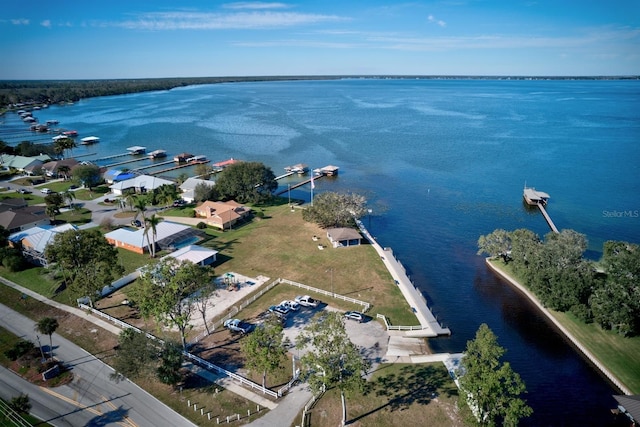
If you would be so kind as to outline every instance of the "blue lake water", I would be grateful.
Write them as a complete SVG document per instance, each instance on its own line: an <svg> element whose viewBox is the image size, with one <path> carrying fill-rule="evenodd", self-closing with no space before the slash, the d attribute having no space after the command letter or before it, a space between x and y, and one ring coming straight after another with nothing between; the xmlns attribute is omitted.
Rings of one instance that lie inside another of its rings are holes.
<svg viewBox="0 0 640 427"><path fill-rule="evenodd" d="M41 122L57 118L61 127L79 130L80 136L99 135L101 143L73 150L76 155L95 153L93 157L122 153L135 144L168 151L169 157L184 151L218 161L232 158L264 162L278 175L289 165L306 162L311 168L339 165L340 176L316 181L316 191L352 191L367 195L373 214L364 222L383 245L392 247L444 325L452 329L454 335L430 342L437 351L462 351L481 323L488 323L508 352L506 358L529 386L528 400L535 412L525 425L605 425L615 404L610 394L617 393L524 298L489 272L475 252L478 237L495 229L529 228L544 236L549 230L541 214L524 209L521 194L524 183L551 194L548 211L560 229L571 228L589 236L589 256L596 258L605 240L640 241L640 81L387 80L354 80L246 83L189 87L167 91L88 99L71 106L54 106L36 113ZM5 117L1 130L23 125L12 115ZM291 190L292 197L309 200L309 188ZM335 272L336 282L348 272ZM281 181L284 188L298 178Z"/></svg>

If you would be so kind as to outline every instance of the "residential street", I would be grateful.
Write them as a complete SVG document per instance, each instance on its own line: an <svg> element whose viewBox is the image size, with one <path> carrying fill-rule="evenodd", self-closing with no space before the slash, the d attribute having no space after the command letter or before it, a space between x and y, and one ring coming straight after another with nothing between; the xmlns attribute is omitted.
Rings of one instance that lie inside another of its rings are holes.
<svg viewBox="0 0 640 427"><path fill-rule="evenodd" d="M133 383L126 381L116 383L108 379L113 370L97 358L57 334L53 334L54 354L71 368L74 378L71 384L49 389L41 388L33 385L6 370L2 370L0 377L0 396L7 400L18 395L20 391L29 393L35 415L56 426L123 426L153 427L166 425L177 426L190 426L194 425ZM0 326L23 338L36 343L35 322L19 314L0 304ZM41 338L43 345L49 340Z"/></svg>

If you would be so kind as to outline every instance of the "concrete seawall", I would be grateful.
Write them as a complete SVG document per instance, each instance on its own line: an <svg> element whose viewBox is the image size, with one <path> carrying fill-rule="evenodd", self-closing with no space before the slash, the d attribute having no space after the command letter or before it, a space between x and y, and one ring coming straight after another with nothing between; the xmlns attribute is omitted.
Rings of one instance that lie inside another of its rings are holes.
<svg viewBox="0 0 640 427"><path fill-rule="evenodd" d="M516 280L498 266L490 262L489 257L485 260L488 267L508 282L526 296L571 342L576 347L588 358L590 362L594 365L617 387L626 395L632 395L631 391L605 366L596 358L594 354L581 344L579 340L568 331L552 314L549 310L545 308L533 294Z"/></svg>
<svg viewBox="0 0 640 427"><path fill-rule="evenodd" d="M406 336L419 337L436 337L442 335L451 335L451 331L447 328L442 327L428 307L423 296L419 290L417 290L407 275L404 267L395 257L391 248L382 248L379 244L370 234L361 221L356 221L361 232L374 248L390 273L416 316L422 328L418 330L406 331Z"/></svg>

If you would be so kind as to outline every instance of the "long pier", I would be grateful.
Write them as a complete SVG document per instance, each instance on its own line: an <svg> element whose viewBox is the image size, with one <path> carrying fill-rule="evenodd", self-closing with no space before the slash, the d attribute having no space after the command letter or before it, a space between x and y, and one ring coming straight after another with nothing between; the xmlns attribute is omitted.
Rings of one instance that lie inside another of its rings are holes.
<svg viewBox="0 0 640 427"><path fill-rule="evenodd" d="M149 159L145 157L143 158L137 158L119 162L114 163L106 165L106 167L110 168L113 167L131 163L139 162L142 161L147 160Z"/></svg>
<svg viewBox="0 0 640 427"><path fill-rule="evenodd" d="M211 162L208 160L202 160L198 161L193 161L191 162L178 164L172 167L163 169L158 171L150 172L149 171L148 175L157 175L174 170L180 169L186 167L202 164L205 164Z"/></svg>
<svg viewBox="0 0 640 427"><path fill-rule="evenodd" d="M542 203L538 203L537 205L540 211L548 224L550 228L554 233L558 234L559 232L557 228L553 222L551 218L544 207Z"/></svg>
<svg viewBox="0 0 640 427"><path fill-rule="evenodd" d="M290 186L286 189L281 190L275 193L275 195L281 195L287 192L291 189L294 189L305 185L310 183L312 179L316 181L324 177L326 175L318 175L316 176Z"/></svg>

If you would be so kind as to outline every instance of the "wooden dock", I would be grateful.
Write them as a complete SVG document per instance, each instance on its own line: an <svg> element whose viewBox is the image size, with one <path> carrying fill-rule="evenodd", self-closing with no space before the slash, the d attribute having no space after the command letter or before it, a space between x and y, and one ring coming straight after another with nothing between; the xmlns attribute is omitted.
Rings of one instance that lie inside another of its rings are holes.
<svg viewBox="0 0 640 427"><path fill-rule="evenodd" d="M310 183L312 178L315 182L324 177L324 175L323 175L319 175L314 177L295 184L294 184L287 188L279 191L274 194L278 196L283 194L289 191L289 190L297 188L305 185Z"/></svg>
<svg viewBox="0 0 640 427"><path fill-rule="evenodd" d="M544 217L550 228L553 232L558 234L559 232L557 228L553 222L551 218L544 207L543 204L537 204L537 206Z"/></svg>
<svg viewBox="0 0 640 427"><path fill-rule="evenodd" d="M145 160L149 160L146 158L134 158L136 159L131 159L124 161L114 163L106 165L105 167L109 168L126 164L138 162Z"/></svg>
<svg viewBox="0 0 640 427"><path fill-rule="evenodd" d="M158 175L167 172L183 168L196 165L209 163L211 161L209 160L200 160L198 161L192 161L192 162L176 164L175 166L157 171L147 173L147 174L152 176L154 175Z"/></svg>

